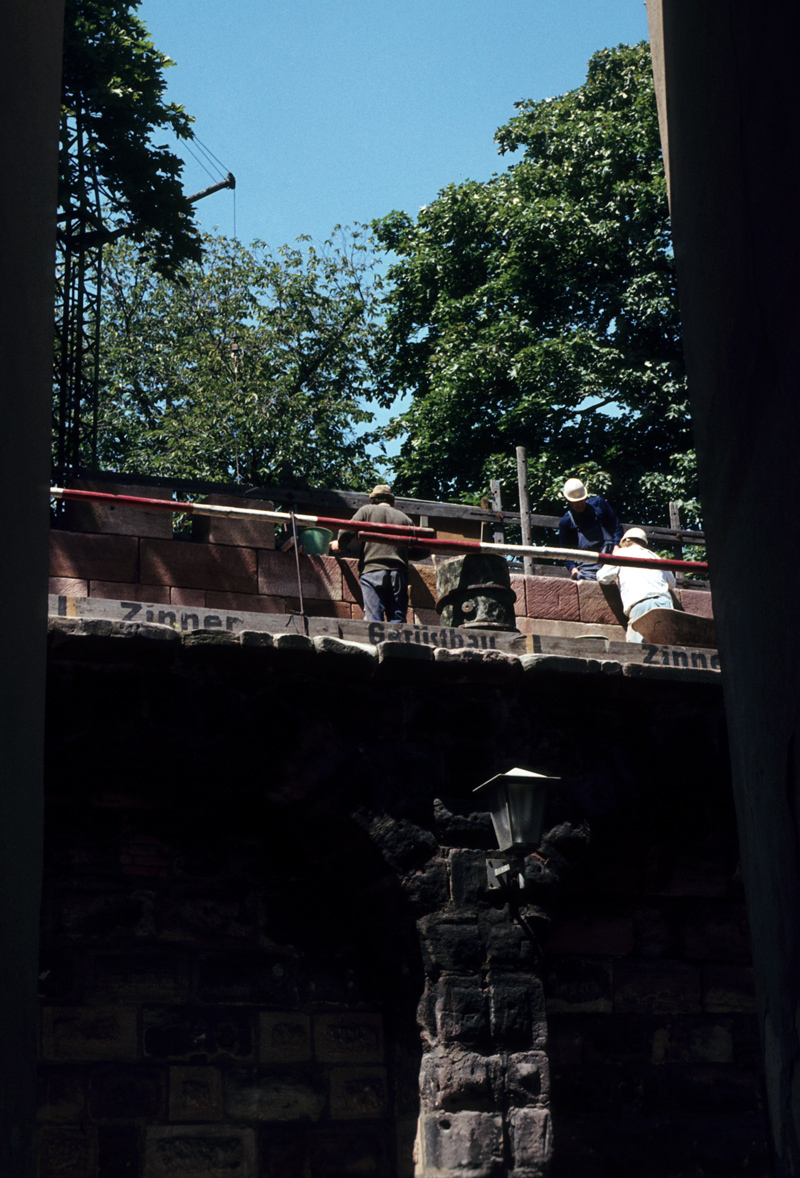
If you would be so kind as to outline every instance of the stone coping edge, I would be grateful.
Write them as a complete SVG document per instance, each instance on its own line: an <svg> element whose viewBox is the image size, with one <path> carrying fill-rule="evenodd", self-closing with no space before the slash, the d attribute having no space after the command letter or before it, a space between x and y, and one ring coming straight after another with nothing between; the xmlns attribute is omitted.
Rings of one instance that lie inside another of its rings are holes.
<svg viewBox="0 0 800 1178"><path fill-rule="evenodd" d="M644 678L670 682L721 683L720 670L701 665L688 665L686 648L675 648L675 663L653 662L623 662L615 659L563 653L517 654L495 649L449 649L390 639L376 643L353 641L328 634L309 636L296 632L273 633L263 630L178 632L168 624L100 618L50 617L47 622L51 652L54 657L72 657L76 652L76 640L88 646L91 640L138 640L143 656L154 655L159 661L170 660L181 650L228 657L238 650L269 651L330 662L335 659L344 668L365 678L376 672L434 663L462 675L506 681L521 675L567 674L595 675L607 678ZM122 653L106 649L101 662ZM671 648L653 647L661 653Z"/></svg>

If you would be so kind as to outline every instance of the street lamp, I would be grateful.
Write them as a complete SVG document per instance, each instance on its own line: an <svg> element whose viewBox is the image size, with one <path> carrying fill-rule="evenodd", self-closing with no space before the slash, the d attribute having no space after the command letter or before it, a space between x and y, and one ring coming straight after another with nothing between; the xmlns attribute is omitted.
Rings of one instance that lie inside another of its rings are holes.
<svg viewBox="0 0 800 1178"><path fill-rule="evenodd" d="M487 881L490 889L524 888L522 857L536 849L540 842L548 789L562 779L519 768L513 768L507 772L495 776L474 790L489 809L502 858L493 856L487 859Z"/></svg>

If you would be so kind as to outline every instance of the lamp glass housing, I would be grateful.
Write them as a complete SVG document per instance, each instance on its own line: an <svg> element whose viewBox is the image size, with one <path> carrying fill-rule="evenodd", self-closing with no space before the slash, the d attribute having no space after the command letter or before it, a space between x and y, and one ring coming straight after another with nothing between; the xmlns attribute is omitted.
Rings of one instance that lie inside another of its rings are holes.
<svg viewBox="0 0 800 1178"><path fill-rule="evenodd" d="M515 852L538 846L541 836L548 785L561 779L518 768L514 768L489 780L473 792L483 794L483 800L490 811L500 852Z"/></svg>

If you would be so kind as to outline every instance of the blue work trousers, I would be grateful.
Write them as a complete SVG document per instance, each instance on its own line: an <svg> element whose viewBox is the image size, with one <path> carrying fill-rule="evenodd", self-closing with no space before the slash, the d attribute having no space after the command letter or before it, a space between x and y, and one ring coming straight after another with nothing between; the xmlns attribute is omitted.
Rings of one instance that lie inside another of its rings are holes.
<svg viewBox="0 0 800 1178"><path fill-rule="evenodd" d="M643 636L636 631L630 628L630 624L644 614L655 608L666 609L674 608L671 596L667 593L662 595L646 598L637 603L631 608L629 616L629 623L626 635L626 642L643 643Z"/></svg>
<svg viewBox="0 0 800 1178"><path fill-rule="evenodd" d="M408 608L408 574L406 569L378 569L364 570L360 576L363 599L364 618L368 621L383 621L385 616L386 621L405 622Z"/></svg>

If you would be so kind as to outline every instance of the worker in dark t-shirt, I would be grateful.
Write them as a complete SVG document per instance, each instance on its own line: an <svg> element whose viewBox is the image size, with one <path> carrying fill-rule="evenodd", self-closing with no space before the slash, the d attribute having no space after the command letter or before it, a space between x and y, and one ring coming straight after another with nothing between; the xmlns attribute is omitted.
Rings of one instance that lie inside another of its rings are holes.
<svg viewBox="0 0 800 1178"><path fill-rule="evenodd" d="M361 544L358 567L363 596L364 618L369 621L387 621L405 622L408 608L408 548L367 541ZM370 494L370 503L358 509L352 519L352 523L367 522L374 524L386 523L412 525L413 520L394 507L394 496L388 484L378 484ZM331 553L340 553L355 537L358 529L341 531L337 540L331 542L330 549Z"/></svg>

